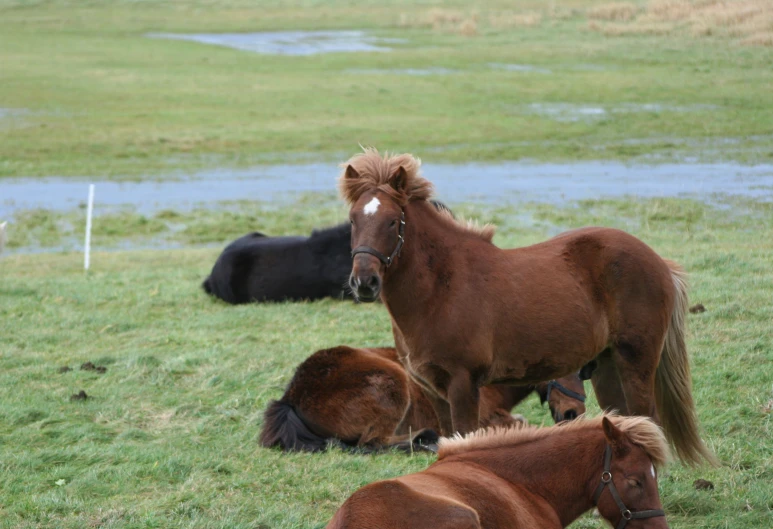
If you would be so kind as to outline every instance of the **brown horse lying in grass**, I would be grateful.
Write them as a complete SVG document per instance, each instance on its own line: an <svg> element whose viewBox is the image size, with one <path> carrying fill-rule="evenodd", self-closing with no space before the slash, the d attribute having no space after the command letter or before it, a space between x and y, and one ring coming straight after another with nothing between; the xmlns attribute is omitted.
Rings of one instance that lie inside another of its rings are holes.
<svg viewBox="0 0 773 529"><path fill-rule="evenodd" d="M582 514L596 506L600 514L618 529L623 529L628 523L642 529L668 528L659 496L656 469L668 459L668 448L661 430L646 417L605 416L597 419L582 419L550 428L492 429L478 431L463 438L441 439L438 461L422 472L370 484L355 492L336 513L327 529L405 529L430 527L434 529L556 529L566 527Z"/></svg>
<svg viewBox="0 0 773 529"><path fill-rule="evenodd" d="M390 445L409 450L419 446L411 446L407 436L394 436L394 430L409 409L411 413L407 420L414 443L433 444L438 436L429 430L438 431L439 424L432 406L418 385L411 380L400 363L395 348L355 349L344 345L316 352L299 365L282 398L270 403L266 411L260 442L265 447L279 446L286 450L318 451L326 448L330 439L336 439L346 445L379 449ZM576 374L559 380L523 387L498 385L481 388L480 415L484 425L510 426L522 422L510 414L510 410L534 391L549 404L553 418L557 421L572 419L585 412L583 383Z"/></svg>
<svg viewBox="0 0 773 529"><path fill-rule="evenodd" d="M419 161L410 155L382 156L371 148L349 160L340 179L340 190L351 207L353 267L349 285L361 301L374 301L379 295L390 313L396 347L402 364L427 393L438 416L443 434L472 432L479 427L480 387L502 383L524 385L564 376L594 361L598 363L591 380L601 409L615 409L626 415L644 415L662 423L665 433L685 462L716 461L700 439L692 392L684 324L687 301L685 276L677 264L664 260L642 241L620 230L596 227L577 229L532 246L504 251L492 244L493 228L478 229L458 222L428 204L433 185L419 174ZM405 424L396 431L405 433Z"/></svg>

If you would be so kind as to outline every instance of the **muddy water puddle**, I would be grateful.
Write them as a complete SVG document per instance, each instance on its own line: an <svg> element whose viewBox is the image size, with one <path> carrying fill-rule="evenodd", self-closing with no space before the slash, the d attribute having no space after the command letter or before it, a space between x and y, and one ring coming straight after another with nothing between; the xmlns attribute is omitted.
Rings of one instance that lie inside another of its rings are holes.
<svg viewBox="0 0 773 529"><path fill-rule="evenodd" d="M405 41L401 39L390 39L373 36L363 31L350 30L348 31L294 31L239 33L201 33L189 34L167 33L150 33L145 36L152 38L191 41L203 44L222 46L240 50L264 54L304 56L325 53L354 52L384 52L392 50L386 45Z"/></svg>
<svg viewBox="0 0 773 529"><path fill-rule="evenodd" d="M681 196L709 200L716 194L731 195L773 201L773 165L747 166L733 163L632 165L616 162L543 163L505 162L503 163L423 164L423 172L435 185L438 197L451 203L477 201L494 204L514 204L527 201L545 202L559 205L580 199L624 196L657 197ZM235 200L251 200L289 204L302 193L335 193L338 169L335 164L311 163L298 165L275 165L236 170L222 169L203 171L165 181L105 182L98 179L40 178L0 180L0 220L12 218L16 211L38 208L69 210L83 206L90 182L96 184L95 202L99 211L109 211L115 207L130 205L138 212L148 214L164 209L186 209Z"/></svg>

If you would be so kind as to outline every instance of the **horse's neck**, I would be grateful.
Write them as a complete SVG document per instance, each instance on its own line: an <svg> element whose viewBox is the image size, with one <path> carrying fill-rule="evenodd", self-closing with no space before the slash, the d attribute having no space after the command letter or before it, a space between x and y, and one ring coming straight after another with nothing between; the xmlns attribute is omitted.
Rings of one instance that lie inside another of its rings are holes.
<svg viewBox="0 0 773 529"><path fill-rule="evenodd" d="M437 278L459 269L453 265L460 248L451 244L458 229L441 217L428 202L421 201L412 203L405 207L406 221L404 238L405 242L400 255L392 268L388 269L384 277L383 292L383 300L396 320L400 323L400 315L405 311L409 314L414 314L426 304L433 302L438 286Z"/></svg>
<svg viewBox="0 0 773 529"><path fill-rule="evenodd" d="M579 441L576 435L582 432L567 432L566 435L557 434L548 438L538 439L510 449L513 453L508 455L508 449L485 451L499 456L482 455L482 461L472 456L470 460L487 467L491 471L506 480L542 498L551 505L565 527L593 506L592 496L601 476L604 450L606 443L600 433L591 440Z"/></svg>

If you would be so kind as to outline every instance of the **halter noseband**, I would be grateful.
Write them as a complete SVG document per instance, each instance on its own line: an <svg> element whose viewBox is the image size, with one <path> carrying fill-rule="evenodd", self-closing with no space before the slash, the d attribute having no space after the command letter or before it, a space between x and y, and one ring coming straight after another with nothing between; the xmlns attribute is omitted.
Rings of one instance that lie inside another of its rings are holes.
<svg viewBox="0 0 773 529"><path fill-rule="evenodd" d="M611 467L612 449L610 445L607 445L605 450L604 459L604 469L601 477L601 481L595 492L593 501L595 505L598 505L598 501L605 488L609 487L610 492L620 511L622 518L615 529L623 529L631 519L642 519L665 516L664 510L646 510L633 512L627 508L619 494L612 480Z"/></svg>
<svg viewBox="0 0 773 529"><path fill-rule="evenodd" d="M403 211L401 210L400 224L398 231L398 243L390 256L386 256L377 250L369 246L359 246L351 251L351 256L352 258L361 253L366 253L377 257L387 268L391 265L396 257L399 256L404 243L405 216Z"/></svg>
<svg viewBox="0 0 773 529"><path fill-rule="evenodd" d="M545 400L549 401L552 390L555 389L567 396L579 401L583 403L586 401L586 396L579 393L573 391L567 388L555 380L552 380L547 383L546 388L547 388Z"/></svg>

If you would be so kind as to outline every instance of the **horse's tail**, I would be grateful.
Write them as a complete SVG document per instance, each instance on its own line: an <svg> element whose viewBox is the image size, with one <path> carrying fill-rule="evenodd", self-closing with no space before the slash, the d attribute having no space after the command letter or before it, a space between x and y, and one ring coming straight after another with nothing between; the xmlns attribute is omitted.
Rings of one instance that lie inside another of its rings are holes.
<svg viewBox="0 0 773 529"><path fill-rule="evenodd" d="M698 420L692 395L690 367L685 341L686 316L688 301L687 292L686 275L679 265L671 261L667 261L675 288L675 297L673 311L665 340L660 362L657 369L655 386L656 404L665 435L674 447L679 458L688 464L697 465L704 459L714 465L719 465L716 457L703 443L699 434Z"/></svg>
<svg viewBox="0 0 773 529"><path fill-rule="evenodd" d="M298 414L292 404L283 400L274 400L269 403L264 415L264 423L259 440L261 445L268 448L276 446L280 446L284 451L301 451L316 452L325 450L328 445L328 439L318 435L310 429Z"/></svg>

